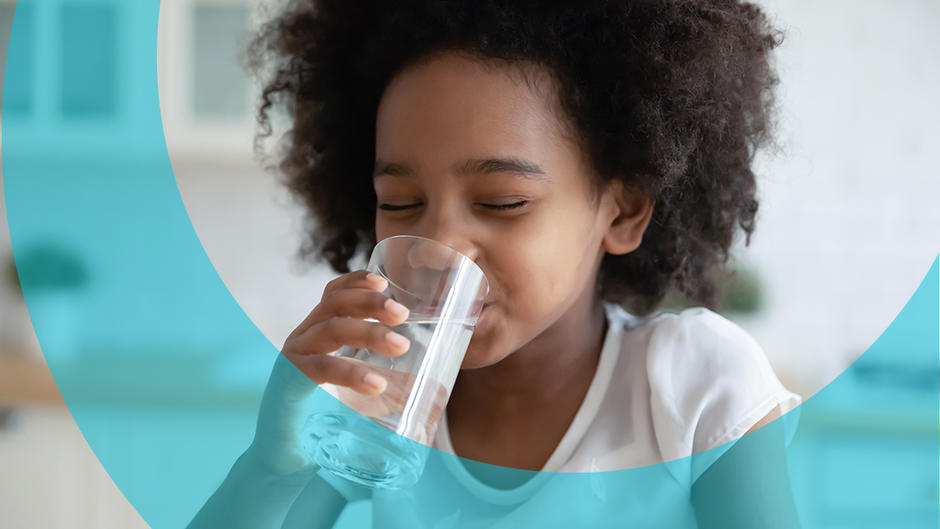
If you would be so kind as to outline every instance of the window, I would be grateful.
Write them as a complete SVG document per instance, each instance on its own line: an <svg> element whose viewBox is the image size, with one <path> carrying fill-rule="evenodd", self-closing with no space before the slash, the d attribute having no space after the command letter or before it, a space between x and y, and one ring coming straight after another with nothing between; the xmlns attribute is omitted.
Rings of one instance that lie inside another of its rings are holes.
<svg viewBox="0 0 940 529"><path fill-rule="evenodd" d="M3 88L3 110L9 116L27 115L32 109L33 105L32 97L35 74L34 66L35 60L35 19L33 6L27 5L16 6L8 3L0 3L0 84ZM14 11L17 21L17 55L7 61ZM8 65L11 76L4 76Z"/></svg>
<svg viewBox="0 0 940 529"><path fill-rule="evenodd" d="M196 118L224 118L241 119L246 115L248 106L245 74L241 69L239 56L245 45L248 26L248 9L246 5L198 3L193 6L192 41L193 46L192 79L192 112Z"/></svg>
<svg viewBox="0 0 940 529"><path fill-rule="evenodd" d="M64 118L96 117L111 117L116 114L117 108L117 16L114 5L77 4L63 4L60 8L62 35L60 52L62 69L59 85L59 100L61 113Z"/></svg>

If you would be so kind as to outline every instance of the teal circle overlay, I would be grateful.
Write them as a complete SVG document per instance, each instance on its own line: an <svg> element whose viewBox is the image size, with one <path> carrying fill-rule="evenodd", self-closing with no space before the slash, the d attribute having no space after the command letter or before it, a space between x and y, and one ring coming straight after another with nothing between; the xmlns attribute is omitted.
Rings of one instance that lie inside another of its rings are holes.
<svg viewBox="0 0 940 529"><path fill-rule="evenodd" d="M252 323L220 279L194 232L177 188L166 149L156 79L158 1L97 3L20 0L17 4L5 72L7 82L47 73L46 83L32 84L36 101L4 100L2 134L4 194L17 270L36 333L57 384L81 432L115 483L153 528L185 527L251 441L262 390L253 381L270 370L279 352ZM339 523L349 527L459 527L500 525L506 527L697 527L683 508L682 477L728 453L772 454L737 472L713 477L718 487L740 496L737 512L723 527L776 527L789 507L781 504L778 512L749 498L772 497L776 489L791 486L803 527L937 527L939 521L936 481L940 389L938 263L935 259L914 295L878 340L844 373L785 417L738 440L691 457L642 468L594 473L537 473L487 465L432 450L420 489L375 494L371 502L382 502L401 519L373 521L366 504L352 504ZM496 503L467 492L453 476L454 464L470 468L477 475L535 484L541 500L520 506ZM716 491L699 516L719 518L728 498ZM314 408L340 409L335 399L315 391ZM876 382L888 378L900 381L893 386ZM781 436L790 441L785 450L778 446Z"/></svg>

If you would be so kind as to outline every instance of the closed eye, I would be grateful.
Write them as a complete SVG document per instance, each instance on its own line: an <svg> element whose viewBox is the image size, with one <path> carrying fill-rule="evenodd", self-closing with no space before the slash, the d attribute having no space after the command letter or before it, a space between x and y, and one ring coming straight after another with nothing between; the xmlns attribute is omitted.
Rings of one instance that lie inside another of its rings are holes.
<svg viewBox="0 0 940 529"><path fill-rule="evenodd" d="M390 211L397 211L411 208L422 204L418 203L417 204L405 205L401 205L381 204L377 207L380 209Z"/></svg>
<svg viewBox="0 0 940 529"><path fill-rule="evenodd" d="M501 210L512 209L524 206L529 202L524 200L515 203L509 204L496 205L486 204L480 204L483 206L490 209Z"/></svg>
<svg viewBox="0 0 940 529"><path fill-rule="evenodd" d="M495 210L505 210L517 208L525 205L529 202L524 200L515 203L507 204L480 204L484 207ZM421 205L421 203L415 203L417 204L402 205L380 204L378 207L383 210L390 211L398 211L413 208Z"/></svg>

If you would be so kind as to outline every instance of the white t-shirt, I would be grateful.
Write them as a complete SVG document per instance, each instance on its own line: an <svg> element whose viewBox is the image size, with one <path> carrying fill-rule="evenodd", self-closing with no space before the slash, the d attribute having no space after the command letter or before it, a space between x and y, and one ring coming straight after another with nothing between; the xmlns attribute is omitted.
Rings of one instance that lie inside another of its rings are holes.
<svg viewBox="0 0 940 529"><path fill-rule="evenodd" d="M581 518L557 521L559 527L575 522L577 527L609 527L621 508L636 522L636 512L645 512L644 505L661 512L650 512L642 527L694 527L694 513L688 496L692 484L730 445L778 405L783 413L787 442L793 437L798 413L787 413L801 403L801 397L787 390L776 377L761 347L737 325L706 308L691 308L678 313L639 318L613 303L604 303L608 326L597 369L584 399L571 424L540 473L515 489L494 488L478 480L458 459L432 451L429 463L447 471L430 472L406 492L377 490L372 494L374 527L428 528L493 526L495 520L504 527L525 526L527 511L549 507L550 502L540 507L538 498L553 502L545 480L553 473L591 473L650 466L649 472L663 472L662 486L621 500L609 501L617 491L603 490L610 481L586 477L585 500L595 501L590 513L599 523ZM369 490L338 479L328 479L350 500L368 497ZM453 455L445 414L432 446L442 452ZM458 491L451 511L441 487ZM421 499L434 497L433 508ZM709 450L703 457L688 457ZM481 512L490 518L474 519ZM567 500L573 501L568 490L564 492ZM440 484L443 475L449 482Z"/></svg>

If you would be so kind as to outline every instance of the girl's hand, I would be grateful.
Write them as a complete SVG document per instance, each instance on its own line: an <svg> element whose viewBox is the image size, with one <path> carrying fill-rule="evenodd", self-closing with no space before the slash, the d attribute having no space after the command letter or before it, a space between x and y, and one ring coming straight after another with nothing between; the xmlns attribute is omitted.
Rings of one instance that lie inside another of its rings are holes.
<svg viewBox="0 0 940 529"><path fill-rule="evenodd" d="M402 324L408 316L408 310L381 293L389 286L384 278L359 270L339 276L327 284L320 302L288 337L271 373L262 401L254 440L244 456L268 472L283 475L315 468L314 464L300 446L300 433L306 421L304 402L318 384L330 383L363 396L377 395L387 391L390 401L400 401L401 381L387 379L375 368L355 359L338 357L331 355L344 345L371 350L389 356L399 356L408 350L410 343L406 338L392 331L387 327ZM363 321L371 317L378 322ZM394 341L397 335L403 341Z"/></svg>

